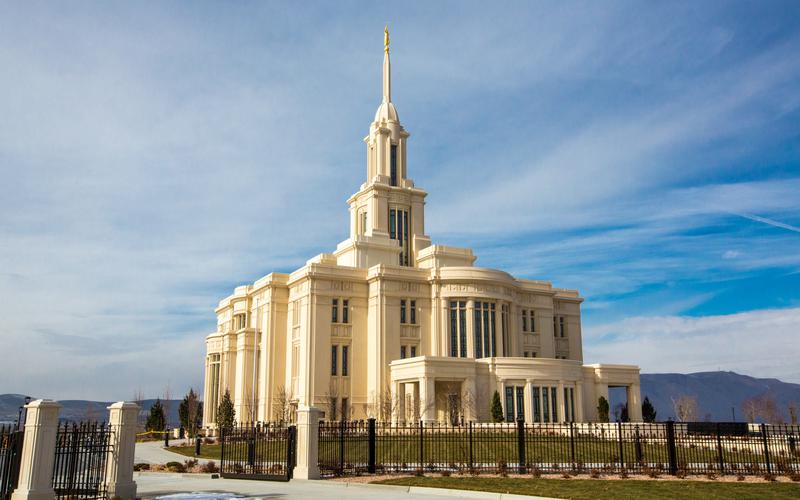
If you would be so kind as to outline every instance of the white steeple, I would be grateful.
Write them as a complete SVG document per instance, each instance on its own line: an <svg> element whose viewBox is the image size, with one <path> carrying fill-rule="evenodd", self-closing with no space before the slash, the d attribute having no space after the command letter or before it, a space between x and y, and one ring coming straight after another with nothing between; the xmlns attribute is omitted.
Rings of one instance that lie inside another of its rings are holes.
<svg viewBox="0 0 800 500"><path fill-rule="evenodd" d="M389 35L388 26L385 28L384 49L383 74L383 89L382 102L377 111L375 117L375 122L399 122L399 118L396 110L391 101L391 71L389 51Z"/></svg>

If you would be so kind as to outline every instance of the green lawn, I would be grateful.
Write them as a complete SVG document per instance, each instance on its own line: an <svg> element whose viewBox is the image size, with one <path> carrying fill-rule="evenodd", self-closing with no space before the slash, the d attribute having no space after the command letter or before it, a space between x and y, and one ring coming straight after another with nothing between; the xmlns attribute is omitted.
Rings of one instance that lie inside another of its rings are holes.
<svg viewBox="0 0 800 500"><path fill-rule="evenodd" d="M220 460L221 454L221 446L217 444L209 445L204 443L201 447L201 453L199 458L218 460ZM194 444L189 446L177 446L169 447L167 451L178 453L188 457L197 458L194 454L195 450Z"/></svg>
<svg viewBox="0 0 800 500"><path fill-rule="evenodd" d="M718 482L675 481L609 480L580 480L501 478L459 477L405 477L378 481L379 484L433 487L545 496L559 498L580 500L613 498L617 500L675 499L726 500L733 498L740 499L800 499L800 483L740 483Z"/></svg>

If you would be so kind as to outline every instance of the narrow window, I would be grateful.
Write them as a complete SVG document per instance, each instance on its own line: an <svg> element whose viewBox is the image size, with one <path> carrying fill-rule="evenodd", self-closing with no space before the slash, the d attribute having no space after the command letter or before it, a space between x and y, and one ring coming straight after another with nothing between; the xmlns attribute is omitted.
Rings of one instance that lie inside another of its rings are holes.
<svg viewBox="0 0 800 500"><path fill-rule="evenodd" d="M450 347L451 345L450 353L452 357L458 357L457 346L458 331L457 316L458 311L457 306L457 302L450 302Z"/></svg>
<svg viewBox="0 0 800 500"><path fill-rule="evenodd" d="M410 304L410 323L412 324L416 324L416 301L411 299Z"/></svg>
<svg viewBox="0 0 800 500"><path fill-rule="evenodd" d="M490 327L491 331L490 335L491 347L491 356L494 357L497 355L496 346L496 334L495 330L496 320L496 312L495 305L493 302L490 306Z"/></svg>
<svg viewBox="0 0 800 500"><path fill-rule="evenodd" d="M509 308L507 304L502 305L501 325L502 331L501 333L503 345L503 356L508 356L511 351L510 350L508 335L508 324Z"/></svg>
<svg viewBox="0 0 800 500"><path fill-rule="evenodd" d="M390 238L393 239L397 239L396 228L396 210L394 209L390 209L390 220L389 224Z"/></svg>
<svg viewBox="0 0 800 500"><path fill-rule="evenodd" d="M491 356L491 352L489 320L489 303L483 301L482 306L483 330L484 341L483 344L483 357L487 357Z"/></svg>
<svg viewBox="0 0 800 500"><path fill-rule="evenodd" d="M361 213L362 234L366 234L367 232L367 212L365 211Z"/></svg>
<svg viewBox="0 0 800 500"><path fill-rule="evenodd" d="M342 376L349 376L349 346L345 345L346 346L342 346Z"/></svg>
<svg viewBox="0 0 800 500"><path fill-rule="evenodd" d="M331 347L331 374L332 376L336 376L338 371L337 369L338 347L339 346L334 345L332 346Z"/></svg>
<svg viewBox="0 0 800 500"><path fill-rule="evenodd" d="M554 337L557 337L558 335L557 322L557 318L554 314L553 319L553 329Z"/></svg>
<svg viewBox="0 0 800 500"><path fill-rule="evenodd" d="M505 387L506 417L506 422L514 422L514 398L513 387Z"/></svg>
<svg viewBox="0 0 800 500"><path fill-rule="evenodd" d="M524 421L525 417L524 412L524 388L520 386L515 387L516 393L516 417L518 421Z"/></svg>
<svg viewBox="0 0 800 500"><path fill-rule="evenodd" d="M550 422L549 414L549 405L548 388L543 386L542 391L542 396L543 418L543 422L546 423Z"/></svg>
<svg viewBox="0 0 800 500"><path fill-rule="evenodd" d="M530 317L530 330L531 334L536 332L535 323L535 313L534 309L529 311Z"/></svg>
<svg viewBox="0 0 800 500"><path fill-rule="evenodd" d="M570 416L570 421L573 422L575 421L575 416L574 395L574 388L569 388L569 397L571 413Z"/></svg>
<svg viewBox="0 0 800 500"><path fill-rule="evenodd" d="M562 316L560 316L559 319L560 333L560 337L565 337L565 318Z"/></svg>
<svg viewBox="0 0 800 500"><path fill-rule="evenodd" d="M331 313L332 323L338 323L338 299L332 299L332 311Z"/></svg>
<svg viewBox="0 0 800 500"><path fill-rule="evenodd" d="M557 389L558 388L552 386L551 391L552 418L553 422L558 422Z"/></svg>
<svg viewBox="0 0 800 500"><path fill-rule="evenodd" d="M345 299L343 299L342 304L343 304L342 317L342 322L346 324L349 323L349 300Z"/></svg>
<svg viewBox="0 0 800 500"><path fill-rule="evenodd" d="M460 357L467 357L467 331L466 308L466 301L459 301L459 316L460 338Z"/></svg>
<svg viewBox="0 0 800 500"><path fill-rule="evenodd" d="M410 346L410 357L416 357L416 347L417 346L414 345Z"/></svg>
<svg viewBox="0 0 800 500"><path fill-rule="evenodd" d="M408 215L408 211L404 211L403 224L403 233L404 237L403 241L405 242L403 254L404 256L404 261L403 265L408 266L409 264L409 244Z"/></svg>
<svg viewBox="0 0 800 500"><path fill-rule="evenodd" d="M539 387L532 387L533 397L533 422L540 422L540 391Z"/></svg>
<svg viewBox="0 0 800 500"><path fill-rule="evenodd" d="M406 300L401 300L400 303L400 323L405 325L406 321Z"/></svg>
<svg viewBox="0 0 800 500"><path fill-rule="evenodd" d="M522 310L522 329L523 333L528 331L527 322L527 310Z"/></svg>
<svg viewBox="0 0 800 500"><path fill-rule="evenodd" d="M482 348L482 334L481 329L482 325L481 310L481 302L475 302L474 307L474 314L473 323L474 331L474 348L475 358L481 358L483 349Z"/></svg>
<svg viewBox="0 0 800 500"><path fill-rule="evenodd" d="M397 186L397 146L393 144L390 147L390 168L391 186Z"/></svg>
<svg viewBox="0 0 800 500"><path fill-rule="evenodd" d="M401 346L400 349L400 355L401 359L405 359L406 357L406 346Z"/></svg>

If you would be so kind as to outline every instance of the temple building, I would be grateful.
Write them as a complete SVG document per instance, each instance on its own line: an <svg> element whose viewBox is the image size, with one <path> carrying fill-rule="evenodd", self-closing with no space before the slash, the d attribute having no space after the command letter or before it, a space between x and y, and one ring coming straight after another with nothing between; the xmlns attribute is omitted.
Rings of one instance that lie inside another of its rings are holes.
<svg viewBox="0 0 800 500"><path fill-rule="evenodd" d="M425 192L411 181L407 146L410 135L403 127L391 95L391 73L387 30L384 49L382 98L365 138L366 180L348 200L350 219L349 235L333 252L317 255L291 274L272 273L250 284L239 286L216 307L217 330L206 337L204 426L214 429L219 401L229 390L239 423L289 418L297 406L315 406L325 412L325 418L445 421L455 424L467 421L488 421L494 392L499 392L505 420L535 422L596 421L599 397L609 398L609 387L626 387L629 419L641 420L639 367L630 365L584 364L581 331L581 295L575 290L555 288L549 282L517 278L500 270L477 267L472 249L433 244L425 229Z"/></svg>

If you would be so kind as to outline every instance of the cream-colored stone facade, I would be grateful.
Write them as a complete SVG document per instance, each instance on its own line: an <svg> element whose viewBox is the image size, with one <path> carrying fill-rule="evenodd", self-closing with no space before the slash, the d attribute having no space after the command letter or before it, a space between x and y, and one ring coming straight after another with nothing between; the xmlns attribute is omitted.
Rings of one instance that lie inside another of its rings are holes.
<svg viewBox="0 0 800 500"><path fill-rule="evenodd" d="M350 208L350 234L332 253L317 255L291 274L272 273L249 285L238 287L216 307L217 330L206 338L204 424L214 428L217 406L225 391L229 389L239 422L274 420L296 406L317 406L330 418L420 419L449 421L488 420L493 392L499 391L506 417L535 423L596 420L598 397L607 396L610 385L627 387L630 420L641 419L639 367L626 365L583 365L579 292L552 287L548 282L515 278L504 271L476 267L473 250L432 244L425 232L425 193L408 176L407 133L403 128L392 100L388 42L383 65L383 98L366 137L367 180L347 201Z"/></svg>

